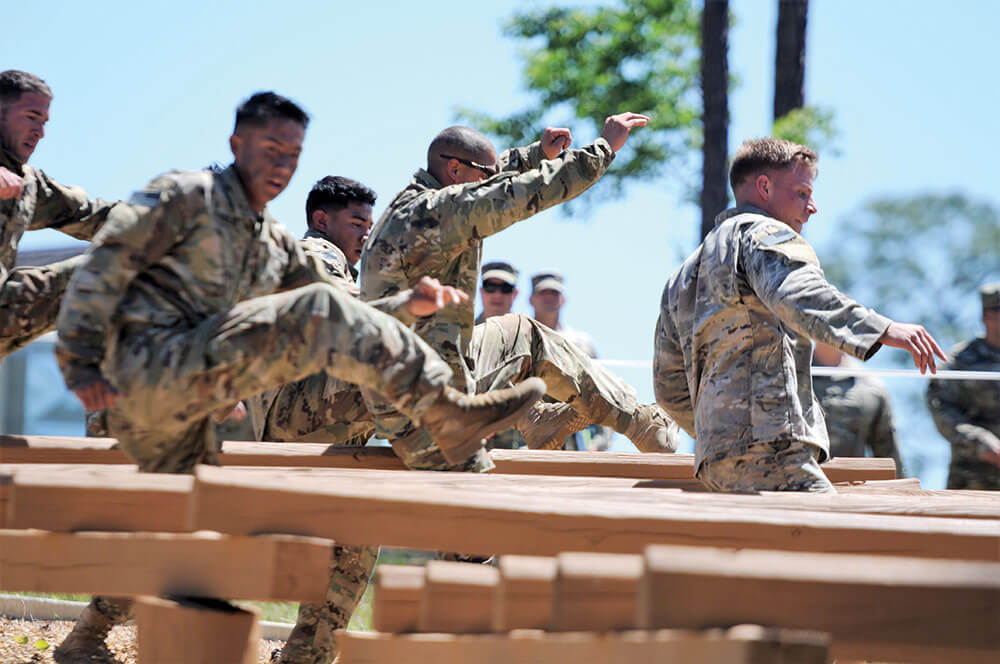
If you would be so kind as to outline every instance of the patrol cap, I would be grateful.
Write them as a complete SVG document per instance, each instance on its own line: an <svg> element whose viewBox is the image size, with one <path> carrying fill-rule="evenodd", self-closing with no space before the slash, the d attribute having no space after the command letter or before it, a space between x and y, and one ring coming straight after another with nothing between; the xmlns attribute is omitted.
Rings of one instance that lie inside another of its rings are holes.
<svg viewBox="0 0 1000 664"><path fill-rule="evenodd" d="M507 262L501 261L492 261L483 265L481 281L485 281L489 279L495 279L512 286L516 285L519 273L517 269Z"/></svg>
<svg viewBox="0 0 1000 664"><path fill-rule="evenodd" d="M994 282L983 286L979 289L982 300L982 306L984 310L989 309L1000 309L1000 282Z"/></svg>
<svg viewBox="0 0 1000 664"><path fill-rule="evenodd" d="M554 290L561 293L564 292L564 277L560 272L553 270L546 270L535 274L531 277L532 289L532 293L542 290Z"/></svg>

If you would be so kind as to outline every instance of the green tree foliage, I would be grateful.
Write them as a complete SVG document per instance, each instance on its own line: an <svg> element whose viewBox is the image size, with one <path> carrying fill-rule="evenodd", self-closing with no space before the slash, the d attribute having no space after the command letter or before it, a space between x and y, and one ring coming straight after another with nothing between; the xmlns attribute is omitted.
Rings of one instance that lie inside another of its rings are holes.
<svg viewBox="0 0 1000 664"><path fill-rule="evenodd" d="M862 302L895 320L923 324L945 348L976 333L981 327L981 310L977 288L984 283L1000 279L1000 210L985 202L974 200L961 193L944 195L927 194L906 198L881 198L871 201L841 225L835 250L824 258L824 268L831 279ZM910 361L905 353L893 353L893 357L902 363Z"/></svg>
<svg viewBox="0 0 1000 664"><path fill-rule="evenodd" d="M674 162L700 144L699 43L699 11L690 0L621 0L602 7L584 9L556 7L514 14L505 27L505 35L527 43L521 54L526 86L538 97L529 108L501 118L467 108L455 109L460 119L496 138L500 146L521 145L538 139L546 124L565 125L587 137L598 134L607 115L628 110L652 115L651 125L634 133L602 184L619 194L625 179L658 177Z"/></svg>
<svg viewBox="0 0 1000 664"><path fill-rule="evenodd" d="M838 154L834 144L838 134L834 123L832 110L811 106L804 106L790 111L773 123L772 135L804 145L808 146L819 152Z"/></svg>

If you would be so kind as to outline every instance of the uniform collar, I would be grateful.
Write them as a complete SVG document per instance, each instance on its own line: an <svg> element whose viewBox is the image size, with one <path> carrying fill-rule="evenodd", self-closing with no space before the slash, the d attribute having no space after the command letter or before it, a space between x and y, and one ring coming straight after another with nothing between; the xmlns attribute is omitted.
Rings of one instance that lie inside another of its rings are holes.
<svg viewBox="0 0 1000 664"><path fill-rule="evenodd" d="M434 176L424 169L418 169L412 179L411 184L420 186L424 188L435 189L443 188L444 185L437 180Z"/></svg>
<svg viewBox="0 0 1000 664"><path fill-rule="evenodd" d="M761 215L767 217L771 217L766 212L752 205L744 205L727 209L718 215L715 219L715 226L719 225L730 218L743 214L752 214Z"/></svg>
<svg viewBox="0 0 1000 664"><path fill-rule="evenodd" d="M238 217L261 221L267 216L267 207L259 214L252 209L247 199L243 185L235 169L235 165L230 165L219 174L231 205L233 214Z"/></svg>
<svg viewBox="0 0 1000 664"><path fill-rule="evenodd" d="M24 165L14 153L10 151L0 142L0 166L4 167L20 176L24 177Z"/></svg>
<svg viewBox="0 0 1000 664"><path fill-rule="evenodd" d="M357 280L359 274L357 269L350 263L342 249L337 245L327 236L318 230L312 229L308 229L302 239L313 239L321 241L323 243L325 251L335 254L348 269L352 276Z"/></svg>

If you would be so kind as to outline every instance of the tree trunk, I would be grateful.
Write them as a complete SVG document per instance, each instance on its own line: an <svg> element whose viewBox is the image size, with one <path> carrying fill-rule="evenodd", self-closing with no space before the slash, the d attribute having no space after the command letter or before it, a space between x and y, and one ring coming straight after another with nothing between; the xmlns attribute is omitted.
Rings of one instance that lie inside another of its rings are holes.
<svg viewBox="0 0 1000 664"><path fill-rule="evenodd" d="M776 41L775 80L773 115L775 121L794 109L804 106L804 85L808 0L779 0Z"/></svg>
<svg viewBox="0 0 1000 664"><path fill-rule="evenodd" d="M700 202L702 210L701 239L713 229L715 216L726 208L728 203L727 170L727 151L729 120L728 97L728 66L727 62L729 13L728 0L705 0L701 28L701 78L703 94L703 183Z"/></svg>

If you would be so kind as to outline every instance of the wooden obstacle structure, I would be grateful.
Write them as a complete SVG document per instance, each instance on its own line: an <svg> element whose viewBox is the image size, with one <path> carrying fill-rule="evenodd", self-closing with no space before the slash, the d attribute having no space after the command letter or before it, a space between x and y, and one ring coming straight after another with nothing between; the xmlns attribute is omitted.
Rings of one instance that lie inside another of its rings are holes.
<svg viewBox="0 0 1000 664"><path fill-rule="evenodd" d="M379 566L376 575L374 634L341 633L342 662L635 662L824 662L829 657L879 657L883 661L995 661L1000 644L1000 496L986 492L923 491L915 480L895 480L891 460L856 459L825 466L841 482L838 495L706 493L693 480L693 459L679 455L493 451L497 471L485 474L404 472L387 450L261 443L225 443L222 467L199 467L191 477L138 473L108 439L0 437L0 528L0 590L171 596L171 600L140 602L140 655L155 663L179 655L169 636L200 620L216 623L226 645L182 653L184 661L249 661L255 617L200 598L319 601L325 589L332 542L501 555L497 567L438 562L423 567Z"/></svg>

